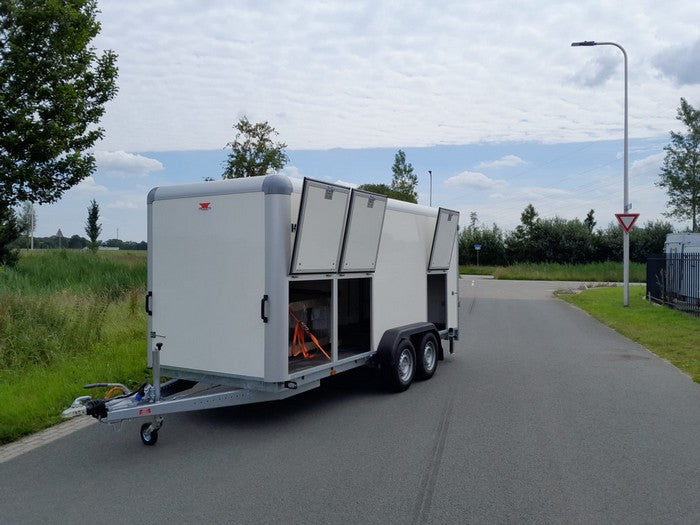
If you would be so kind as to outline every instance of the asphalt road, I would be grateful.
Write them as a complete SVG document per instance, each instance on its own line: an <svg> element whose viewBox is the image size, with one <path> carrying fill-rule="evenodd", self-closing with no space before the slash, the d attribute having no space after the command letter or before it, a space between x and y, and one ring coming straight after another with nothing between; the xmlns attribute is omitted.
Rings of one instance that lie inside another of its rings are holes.
<svg viewBox="0 0 700 525"><path fill-rule="evenodd" d="M460 341L455 355L442 362L432 380L414 383L405 394L385 394L369 371L361 370L339 375L319 389L282 402L168 416L155 448L140 444L137 423L125 423L119 432L97 424L0 464L0 521L4 523L378 523L700 523L700 385L638 345L604 327L583 312L550 296L558 284L462 280Z"/></svg>

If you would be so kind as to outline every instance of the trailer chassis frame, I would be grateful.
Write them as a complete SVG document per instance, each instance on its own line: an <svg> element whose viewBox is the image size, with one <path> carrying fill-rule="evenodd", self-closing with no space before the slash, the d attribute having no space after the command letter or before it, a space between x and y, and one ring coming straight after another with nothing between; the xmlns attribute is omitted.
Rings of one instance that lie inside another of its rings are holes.
<svg viewBox="0 0 700 525"><path fill-rule="evenodd" d="M88 385L84 388L118 387L124 394L110 399L94 399L90 396L79 396L62 414L65 419L83 415L91 415L101 423L116 424L130 420L151 418L151 423L144 423L140 429L142 442L147 445L154 445L164 420L163 416L169 414L281 400L319 387L321 379L369 363L375 352L354 356L337 363L296 373L287 381L274 383L221 377L193 372L161 369L159 354L163 345L159 342L152 351L152 384L145 384L137 391L131 392L123 385L115 383L98 383ZM162 372L176 377L161 385Z"/></svg>

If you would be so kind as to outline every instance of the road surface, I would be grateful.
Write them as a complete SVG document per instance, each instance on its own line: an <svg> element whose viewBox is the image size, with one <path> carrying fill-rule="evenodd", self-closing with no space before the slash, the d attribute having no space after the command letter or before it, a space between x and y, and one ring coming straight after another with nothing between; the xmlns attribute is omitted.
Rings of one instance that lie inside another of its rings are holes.
<svg viewBox="0 0 700 525"><path fill-rule="evenodd" d="M460 340L456 354L441 362L433 379L415 383L403 394L384 394L370 370L359 370L337 376L316 390L282 402L167 416L156 447L143 447L138 437L139 423L124 423L120 431L95 424L0 464L0 521L7 523L360 523L365 524L468 523L700 523L700 386L669 364L551 295L557 283L509 282L470 278L461 280Z"/></svg>

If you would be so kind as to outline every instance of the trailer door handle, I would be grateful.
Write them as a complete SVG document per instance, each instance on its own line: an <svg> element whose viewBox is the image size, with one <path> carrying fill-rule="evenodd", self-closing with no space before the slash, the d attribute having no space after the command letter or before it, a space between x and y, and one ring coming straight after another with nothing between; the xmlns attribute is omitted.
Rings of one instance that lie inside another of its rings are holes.
<svg viewBox="0 0 700 525"><path fill-rule="evenodd" d="M145 310L148 315L152 315L151 300L152 296L152 292L150 290L146 295L145 306Z"/></svg>
<svg viewBox="0 0 700 525"><path fill-rule="evenodd" d="M261 301L261 308L260 312L261 318L265 324L268 322L268 317L266 316L265 305L268 300L269 299L267 294L265 295L264 295Z"/></svg>

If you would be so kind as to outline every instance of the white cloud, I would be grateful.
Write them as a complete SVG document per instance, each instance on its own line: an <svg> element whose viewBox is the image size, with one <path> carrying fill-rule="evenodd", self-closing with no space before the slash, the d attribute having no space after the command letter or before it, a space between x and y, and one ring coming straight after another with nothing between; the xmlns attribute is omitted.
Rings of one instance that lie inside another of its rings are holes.
<svg viewBox="0 0 700 525"><path fill-rule="evenodd" d="M286 165L281 171L280 169L280 174L284 175L291 178L303 179L304 177L303 173L296 166L290 165Z"/></svg>
<svg viewBox="0 0 700 525"><path fill-rule="evenodd" d="M83 195L104 194L109 193L108 187L101 185L97 184L95 180L92 176L88 176L75 186L69 190L70 193Z"/></svg>
<svg viewBox="0 0 700 525"><path fill-rule="evenodd" d="M697 39L695 42L685 45L671 47L658 54L653 61L654 66L681 86L688 85L700 84L700 69L698 61L700 54L700 39Z"/></svg>
<svg viewBox="0 0 700 525"><path fill-rule="evenodd" d="M542 198L563 197L572 195L572 191L557 188L541 187L531 187L527 188L520 189L520 194L524 197L533 199Z"/></svg>
<svg viewBox="0 0 700 525"><path fill-rule="evenodd" d="M335 181L335 184L352 188L357 188L359 185L355 183L343 181L339 179Z"/></svg>
<svg viewBox="0 0 700 525"><path fill-rule="evenodd" d="M487 161L479 163L476 167L476 169L487 169L492 168L494 169L506 167L513 167L527 163L519 157L515 155L506 155L500 159L493 161Z"/></svg>
<svg viewBox="0 0 700 525"><path fill-rule="evenodd" d="M96 161L98 172L103 174L125 176L145 176L152 172L162 171L164 167L160 161L140 155L126 152L122 150L116 151L112 151L96 150L94 154Z"/></svg>
<svg viewBox="0 0 700 525"><path fill-rule="evenodd" d="M618 138L620 92L611 85L621 76L622 62L619 50L610 47L570 48L570 41L589 37L592 26L599 35L614 35L630 52L630 90L635 89L632 133L647 137L664 133L673 126L678 96L687 96L651 65L652 60L676 44L680 35L696 35L700 3L685 2L682 16L661 2L640 0L632 17L624 2L556 2L552 0L519 4L498 0L478 4L453 0L439 3L416 2L399 7L387 2L274 2L181 2L102 1L97 47L113 49L119 54L119 94L109 104L102 125L107 129L101 148L131 151L165 151L221 148L232 139L231 125L244 113L253 121L268 120L291 149L399 147L502 141L567 142ZM664 73L686 83L695 79L697 50L692 44ZM599 86L608 78L611 86Z"/></svg>
<svg viewBox="0 0 700 525"><path fill-rule="evenodd" d="M123 200L119 200L106 205L106 208L110 209L121 210L130 210L137 209L140 207L137 203L130 201Z"/></svg>
<svg viewBox="0 0 700 525"><path fill-rule="evenodd" d="M588 60L585 65L570 78L571 83L583 85L590 88L602 85L613 76L620 65L620 61L618 57L609 55L605 55L593 60Z"/></svg>
<svg viewBox="0 0 700 525"><path fill-rule="evenodd" d="M462 187L479 190L488 190L498 188L507 185L506 181L492 179L481 173L477 172L464 171L454 176L450 177L445 181L445 185L452 187Z"/></svg>
<svg viewBox="0 0 700 525"><path fill-rule="evenodd" d="M630 165L630 171L633 176L655 176L659 174L662 163L665 156L664 151L635 161Z"/></svg>

